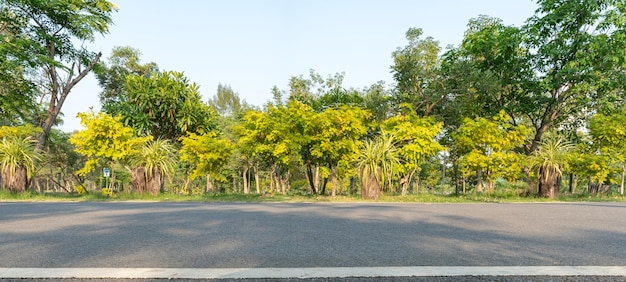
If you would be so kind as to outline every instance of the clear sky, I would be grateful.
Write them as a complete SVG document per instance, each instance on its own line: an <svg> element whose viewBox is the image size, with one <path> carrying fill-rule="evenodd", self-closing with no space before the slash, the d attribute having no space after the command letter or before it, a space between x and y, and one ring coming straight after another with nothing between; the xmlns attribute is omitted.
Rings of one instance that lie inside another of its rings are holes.
<svg viewBox="0 0 626 282"><path fill-rule="evenodd" d="M311 68L324 76L345 71L344 87L364 88L382 80L389 84L394 83L390 72L391 54L395 49L406 45L405 32L412 27L422 28L425 36L433 36L443 46L460 44L469 20L482 14L500 18L508 25L520 26L533 14L537 6L534 0L229 0L112 0L120 10L112 16L114 23L109 34L86 45L93 51L101 51L106 59L114 46L130 46L142 51L142 62L156 62L162 70L183 71L190 80L198 84L205 101L215 95L218 83L227 84L250 104L261 105L270 100L272 85L285 90L290 76L307 75ZM79 121L75 117L77 112L87 111L91 107L99 111L98 94L101 90L91 74L74 88L63 107L65 124L61 127L65 132L80 129Z"/></svg>

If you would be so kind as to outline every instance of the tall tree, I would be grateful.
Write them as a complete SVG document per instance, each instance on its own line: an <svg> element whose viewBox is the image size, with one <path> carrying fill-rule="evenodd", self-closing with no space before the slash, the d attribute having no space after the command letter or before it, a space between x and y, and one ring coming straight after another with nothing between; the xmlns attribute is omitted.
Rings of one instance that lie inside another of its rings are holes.
<svg viewBox="0 0 626 282"><path fill-rule="evenodd" d="M523 35L519 28L504 25L501 20L485 16L481 16L470 21L462 43L459 48L451 48L442 56L442 74L446 77L445 86L449 93L451 99L447 100L438 114L442 117L446 124L445 126L453 131L467 118L473 119L479 117L489 118L496 115L503 110L512 117L511 122L519 122L518 113L527 111L532 105L522 98L525 93L524 84L530 75L530 70L528 52L521 47Z"/></svg>
<svg viewBox="0 0 626 282"><path fill-rule="evenodd" d="M219 173L222 168L228 161L234 147L230 140L218 136L216 132L209 132L205 134L199 135L191 133L181 138L181 142L180 159L193 165L194 169L189 178L194 179L201 176L207 175L207 190L213 192L213 184L210 178L218 180L222 180Z"/></svg>
<svg viewBox="0 0 626 282"><path fill-rule="evenodd" d="M469 59L475 62L474 66L496 78L499 84L498 91L493 92L485 104L498 110L505 110L515 124L527 123L534 131L525 148L525 153L529 155L537 149L545 133L554 128L577 122L581 124L581 114L610 99L614 99L615 94L624 91L613 91L622 83L609 83L612 81L623 82L626 45L626 10L622 1L608 0L587 0L565 1L539 0L537 12L520 28L502 25L501 21L483 17L472 22L461 47Z"/></svg>
<svg viewBox="0 0 626 282"><path fill-rule="evenodd" d="M342 86L345 75L344 73L337 73L333 75L329 75L325 78L311 68L308 79L302 75L291 77L289 83L289 91L288 99L298 101L314 109L315 112L320 112L329 107L336 106L339 104L348 104L361 103L362 101L358 94L354 91L345 91Z"/></svg>
<svg viewBox="0 0 626 282"><path fill-rule="evenodd" d="M210 106L215 109L218 115L218 126L224 138L229 139L233 144L237 142L237 137L236 126L240 123L244 113L252 107L245 100L241 100L238 93L233 90L229 85L224 85L220 83L217 88L215 96L208 101ZM243 181L242 181L244 193L248 194L251 191L249 185L251 181L248 178L248 172L255 163L244 155L241 150L237 149L232 152L229 162L224 169L229 171L233 180L233 190L237 191L236 183L237 183L238 174L242 175Z"/></svg>
<svg viewBox="0 0 626 282"><path fill-rule="evenodd" d="M313 125L316 129L312 131L310 153L311 161L317 164L328 168L328 174L326 178L331 180L332 184L332 196L335 196L339 187L338 180L343 176L349 173L351 165L358 159L359 149L362 143L361 139L367 132L365 121L369 116L368 112L358 107L352 107L345 105L335 108L329 108L321 113L315 115L312 121ZM308 168L309 184L315 189L315 181L312 181L312 172L309 165ZM324 193L325 187L321 187L319 193ZM338 173L342 171L344 175Z"/></svg>
<svg viewBox="0 0 626 282"><path fill-rule="evenodd" d="M111 14L118 9L113 3L105 0L62 0L36 1L2 0L2 6L5 14L10 13L19 25L15 30L15 35L29 41L28 45L34 47L25 51L37 51L33 53L23 53L22 58L32 57L38 59L32 67L45 75L46 81L43 93L47 98L47 111L40 121L43 132L38 141L38 148L42 148L51 129L61 111L63 105L73 87L81 81L94 67L102 55L96 54L81 47L77 47L76 42L87 41L93 41L96 35L108 33L108 28L112 23Z"/></svg>
<svg viewBox="0 0 626 282"><path fill-rule="evenodd" d="M216 126L215 113L206 103L202 102L198 84L190 83L183 73L170 71L164 72L156 72L149 76L135 75L127 75L124 87L125 95L121 101L116 102L116 105L109 108L111 115L121 115L123 123L133 128L141 135L150 135L157 139L177 140L188 132L202 134L208 132Z"/></svg>
<svg viewBox="0 0 626 282"><path fill-rule="evenodd" d="M532 103L536 106L534 111L529 111L529 117L536 129L534 137L527 151L531 152L535 150L544 133L549 129L562 123L575 113L582 111L594 100L602 100L608 92L600 86L607 78L621 80L623 73L622 68L626 60L626 8L623 1L609 0L589 0L563 1L539 0L536 15L530 18L523 29L527 35L527 49L534 50L532 61L536 84L528 93Z"/></svg>
<svg viewBox="0 0 626 282"><path fill-rule="evenodd" d="M473 172L476 172L477 184L477 191L482 193L483 189L482 183L484 174L486 181L488 191L492 191L494 180L499 177L506 177L514 179L522 173L523 159L517 152L513 151L524 143L528 130L523 126L511 126L509 117L502 110L498 115L490 119L480 117L473 119L466 118L465 121L453 135L457 147L462 156L460 160L463 172L468 175Z"/></svg>
<svg viewBox="0 0 626 282"><path fill-rule="evenodd" d="M394 65L392 65L392 73L397 84L397 89L393 96L397 105L404 103L410 103L420 116L430 116L434 108L445 100L447 96L443 77L439 75L440 63L439 53L441 49L438 42L431 37L421 38L423 31L419 28L410 28L406 33L406 37L409 42L404 48L399 48L393 52Z"/></svg>
<svg viewBox="0 0 626 282"><path fill-rule="evenodd" d="M94 72L102 91L99 95L103 110L108 113L119 112L113 107L119 106L119 102L125 99L126 94L124 90L124 85L126 81L126 77L130 75L145 76L149 76L159 70L157 64L153 62L142 64L140 58L141 54L140 50L127 46L118 46L113 48L111 54L106 62L100 62L94 68Z"/></svg>
<svg viewBox="0 0 626 282"><path fill-rule="evenodd" d="M230 85L222 85L221 82L218 86L216 95L211 99L209 99L209 103L217 112L221 116L231 116L240 114L241 111L245 103L245 101L242 102L240 98L238 93L233 90Z"/></svg>
<svg viewBox="0 0 626 282"><path fill-rule="evenodd" d="M420 183L419 175L423 161L429 157L434 157L436 154L445 149L440 143L435 140L437 136L441 133L443 123L435 121L433 117L420 118L410 104L403 104L401 107L401 112L385 121L382 126L386 132L391 132L396 138L398 154L401 160L402 180L401 178L402 190L402 195L406 195L408 187L413 183L414 176L417 179L417 185Z"/></svg>
<svg viewBox="0 0 626 282"><path fill-rule="evenodd" d="M242 119L234 128L237 135L237 149L244 160L251 166L254 171L256 189L256 193L260 193L260 166L271 150L271 143L269 143L265 137L269 131L269 113L257 110L248 110L243 115Z"/></svg>

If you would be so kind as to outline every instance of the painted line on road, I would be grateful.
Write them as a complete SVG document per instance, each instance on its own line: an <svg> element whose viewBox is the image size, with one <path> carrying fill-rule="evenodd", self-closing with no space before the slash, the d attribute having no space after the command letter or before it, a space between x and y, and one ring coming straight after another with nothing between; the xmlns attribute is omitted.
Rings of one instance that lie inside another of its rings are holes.
<svg viewBox="0 0 626 282"><path fill-rule="evenodd" d="M116 278L123 279L168 279L172 278L191 279L212 279L229 278L234 279L257 278L330 278L357 277L366 277L457 276L622 276L626 277L626 266L490 266L486 267L472 266L408 266L406 267L330 267L308 268L0 268L0 278L25 279L23 278L38 279L48 278L57 279L69 278L98 279Z"/></svg>

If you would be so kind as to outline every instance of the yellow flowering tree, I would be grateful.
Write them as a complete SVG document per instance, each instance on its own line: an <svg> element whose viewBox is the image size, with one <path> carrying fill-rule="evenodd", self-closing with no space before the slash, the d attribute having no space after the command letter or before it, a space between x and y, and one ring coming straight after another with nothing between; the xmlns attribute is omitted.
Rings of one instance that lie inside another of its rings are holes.
<svg viewBox="0 0 626 282"><path fill-rule="evenodd" d="M71 136L70 141L76 148L76 152L88 157L84 167L77 172L78 175L86 175L98 167L108 166L111 167L111 183L115 183L115 165L121 162L125 162L153 137L150 136L146 137L136 137L132 128L126 126L121 122L120 117L114 117L102 112L96 114L92 112L86 113L79 113L78 116L84 129Z"/></svg>
<svg viewBox="0 0 626 282"><path fill-rule="evenodd" d="M473 119L466 118L464 122L453 136L455 143L462 155L460 159L462 171L465 175L469 175L475 172L477 179L477 191L482 192L483 173L486 181L486 187L488 191L493 191L493 181L499 177L505 177L509 179L515 179L521 173L524 157L513 150L525 143L526 136L529 132L527 128L521 125L515 126L509 123L509 118L502 110L499 114L490 119L480 117Z"/></svg>

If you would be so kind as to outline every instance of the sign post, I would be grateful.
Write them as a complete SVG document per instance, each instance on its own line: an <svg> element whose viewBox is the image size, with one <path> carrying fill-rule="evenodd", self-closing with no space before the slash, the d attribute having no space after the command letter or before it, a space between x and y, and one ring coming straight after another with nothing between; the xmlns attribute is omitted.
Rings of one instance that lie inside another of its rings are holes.
<svg viewBox="0 0 626 282"><path fill-rule="evenodd" d="M103 167L103 172L105 179L105 186L107 190L109 189L108 184L108 179L110 175L110 169L105 167L104 169Z"/></svg>

